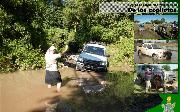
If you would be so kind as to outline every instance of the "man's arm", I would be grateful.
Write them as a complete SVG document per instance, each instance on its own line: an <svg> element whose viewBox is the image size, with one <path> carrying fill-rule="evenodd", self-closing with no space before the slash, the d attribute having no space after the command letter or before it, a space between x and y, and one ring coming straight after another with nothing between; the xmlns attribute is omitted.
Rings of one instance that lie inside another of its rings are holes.
<svg viewBox="0 0 180 112"><path fill-rule="evenodd" d="M68 45L65 45L65 48L61 54L61 56L64 56L67 51L69 47Z"/></svg>

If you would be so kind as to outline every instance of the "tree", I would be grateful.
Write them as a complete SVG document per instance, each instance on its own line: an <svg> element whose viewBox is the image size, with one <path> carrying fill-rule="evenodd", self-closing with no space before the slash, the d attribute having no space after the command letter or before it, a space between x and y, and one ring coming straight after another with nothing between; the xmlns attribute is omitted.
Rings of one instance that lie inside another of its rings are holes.
<svg viewBox="0 0 180 112"><path fill-rule="evenodd" d="M163 65L162 68L167 71L171 71L171 69L169 65Z"/></svg>
<svg viewBox="0 0 180 112"><path fill-rule="evenodd" d="M133 16L126 14L118 14L106 13L108 14L99 13L99 4L103 0L6 0L4 1L0 1L0 15L1 13L0 22L0 46L2 50L2 53L0 53L0 71L9 71L9 68L21 69L39 68L44 67L44 54L47 50L50 45L54 44L60 52L66 44L73 45L68 47L73 48L71 51L78 51L78 49L82 47L85 42L89 42L91 40L98 41L110 44L118 43L123 50L121 50L116 60L122 61L125 56L129 55L133 56L133 52L132 48L134 35L133 22ZM63 4L59 2L67 1ZM130 43L132 47L130 48L129 45ZM127 52L129 48L132 49ZM127 48L125 51L124 48ZM128 42L131 41L131 43Z"/></svg>
<svg viewBox="0 0 180 112"><path fill-rule="evenodd" d="M178 68L174 69L172 70L174 71L178 71Z"/></svg>
<svg viewBox="0 0 180 112"><path fill-rule="evenodd" d="M141 22L137 20L133 21L138 24L139 23Z"/></svg>
<svg viewBox="0 0 180 112"><path fill-rule="evenodd" d="M161 19L162 23L165 23L165 19L163 18Z"/></svg>

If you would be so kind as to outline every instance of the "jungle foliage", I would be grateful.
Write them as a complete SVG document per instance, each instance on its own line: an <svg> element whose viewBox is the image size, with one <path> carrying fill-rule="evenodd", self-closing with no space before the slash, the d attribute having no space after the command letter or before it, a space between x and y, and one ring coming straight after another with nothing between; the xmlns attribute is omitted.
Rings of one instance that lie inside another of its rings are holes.
<svg viewBox="0 0 180 112"><path fill-rule="evenodd" d="M109 47L109 51L115 47L121 49L114 54L116 61L123 61L124 57L127 57L131 65L133 61L133 35L134 37L133 27L132 16L125 14L114 14L110 13L104 14L99 12L99 3L107 0L67 0L63 4L60 2L51 2L54 0L8 0L4 1L0 1L0 54L0 72L7 72L17 70L36 69L45 67L44 59L44 55L49 46L53 44L57 47L59 52L63 49L64 45L69 44L70 47L69 52L77 52L79 48L81 48L84 43L92 40L97 41L103 42L113 47Z"/></svg>

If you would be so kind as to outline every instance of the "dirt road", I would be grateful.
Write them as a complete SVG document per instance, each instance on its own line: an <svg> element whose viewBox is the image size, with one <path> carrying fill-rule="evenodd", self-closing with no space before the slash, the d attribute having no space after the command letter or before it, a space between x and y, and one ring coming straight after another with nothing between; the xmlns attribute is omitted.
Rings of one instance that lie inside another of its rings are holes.
<svg viewBox="0 0 180 112"><path fill-rule="evenodd" d="M30 71L19 71L12 73L4 74L0 74L0 85L1 89L0 100L1 110L0 112L44 112L47 106L45 105L47 102L51 104L61 100L73 100L80 103L82 102L83 98L81 94L82 93L82 89L78 86L77 79L82 78L89 80L91 84L95 84L98 83L103 80L103 73L87 72L75 71L73 67L69 67L67 68L61 68L59 69L63 79L64 79L62 85L61 92L59 93L56 92L56 87L51 87L53 88L48 89L44 82L45 72L44 70Z"/></svg>

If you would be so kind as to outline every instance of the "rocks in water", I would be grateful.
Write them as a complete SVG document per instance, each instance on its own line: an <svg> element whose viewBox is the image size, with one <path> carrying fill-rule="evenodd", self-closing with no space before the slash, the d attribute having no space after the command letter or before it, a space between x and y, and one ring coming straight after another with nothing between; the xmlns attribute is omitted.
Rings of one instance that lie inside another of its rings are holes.
<svg viewBox="0 0 180 112"><path fill-rule="evenodd" d="M67 58L70 60L74 60L77 61L77 60L79 56L80 55L71 55Z"/></svg>
<svg viewBox="0 0 180 112"><path fill-rule="evenodd" d="M83 86L83 91L86 93L94 93L101 92L106 88L102 85L86 85L88 86Z"/></svg>
<svg viewBox="0 0 180 112"><path fill-rule="evenodd" d="M77 80L78 86L82 87L83 91L86 93L93 93L102 92L105 88L106 81L105 83L105 81L101 81L101 84L99 84L95 81L94 81L87 79L82 78L78 78Z"/></svg>

